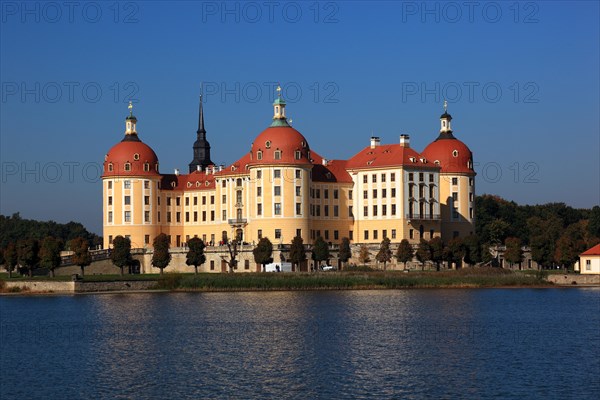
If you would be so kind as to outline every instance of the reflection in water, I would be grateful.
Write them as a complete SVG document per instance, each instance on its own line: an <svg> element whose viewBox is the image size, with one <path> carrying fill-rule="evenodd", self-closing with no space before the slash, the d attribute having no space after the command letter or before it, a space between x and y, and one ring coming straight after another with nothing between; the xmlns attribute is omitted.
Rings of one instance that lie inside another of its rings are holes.
<svg viewBox="0 0 600 400"><path fill-rule="evenodd" d="M600 340L600 290L458 290L216 293L120 294L115 295L0 298L0 313L2 333L0 368L2 372L1 398L120 398L124 399L189 398L438 398L461 397L489 398L554 397L592 397L600 392L598 344Z"/></svg>

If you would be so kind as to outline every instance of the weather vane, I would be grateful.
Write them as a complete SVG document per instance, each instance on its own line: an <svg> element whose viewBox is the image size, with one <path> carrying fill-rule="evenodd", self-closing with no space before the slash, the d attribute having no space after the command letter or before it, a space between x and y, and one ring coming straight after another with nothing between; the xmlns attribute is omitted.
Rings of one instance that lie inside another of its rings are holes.
<svg viewBox="0 0 600 400"><path fill-rule="evenodd" d="M447 112L447 100L444 100L444 112Z"/></svg>
<svg viewBox="0 0 600 400"><path fill-rule="evenodd" d="M132 116L132 110L133 108L132 101L129 101L129 103L128 108L130 112L130 116Z"/></svg>
<svg viewBox="0 0 600 400"><path fill-rule="evenodd" d="M276 90L278 94L278 97L281 97L281 92L282 90L280 85L279 84Z"/></svg>

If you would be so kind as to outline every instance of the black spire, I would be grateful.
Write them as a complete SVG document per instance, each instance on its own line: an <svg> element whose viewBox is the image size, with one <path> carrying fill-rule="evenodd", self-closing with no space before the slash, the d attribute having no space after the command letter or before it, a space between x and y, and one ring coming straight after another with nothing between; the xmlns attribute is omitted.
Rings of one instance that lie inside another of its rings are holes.
<svg viewBox="0 0 600 400"><path fill-rule="evenodd" d="M202 96L200 94L199 114L199 118L197 134L197 138L193 146L194 159L192 161L189 165L189 172L191 173L197 170L199 166L203 171L208 166L213 164L210 158L210 145L206 138L206 131L204 127L204 120Z"/></svg>

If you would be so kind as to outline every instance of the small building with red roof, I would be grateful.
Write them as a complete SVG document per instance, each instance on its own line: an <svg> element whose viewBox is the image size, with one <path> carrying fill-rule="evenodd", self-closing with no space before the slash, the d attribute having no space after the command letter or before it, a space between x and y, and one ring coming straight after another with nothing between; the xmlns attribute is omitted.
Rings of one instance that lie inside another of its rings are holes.
<svg viewBox="0 0 600 400"><path fill-rule="evenodd" d="M580 259L579 264L580 274L600 274L600 244L598 244L580 254L579 259Z"/></svg>

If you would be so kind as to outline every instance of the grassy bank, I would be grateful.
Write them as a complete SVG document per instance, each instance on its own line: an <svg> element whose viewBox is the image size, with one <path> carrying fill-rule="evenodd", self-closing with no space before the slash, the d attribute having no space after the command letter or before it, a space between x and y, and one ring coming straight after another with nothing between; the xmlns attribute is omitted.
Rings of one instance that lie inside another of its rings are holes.
<svg viewBox="0 0 600 400"><path fill-rule="evenodd" d="M505 270L482 268L474 268L455 271L433 272L417 272L405 273L396 271L358 272L332 272L312 274L304 273L285 274L281 273L207 274L167 274L157 280L157 288L172 290L204 290L208 291L231 290L299 290L324 289L389 289L412 288L461 287L508 287L531 286L551 286L543 277L522 274Z"/></svg>

